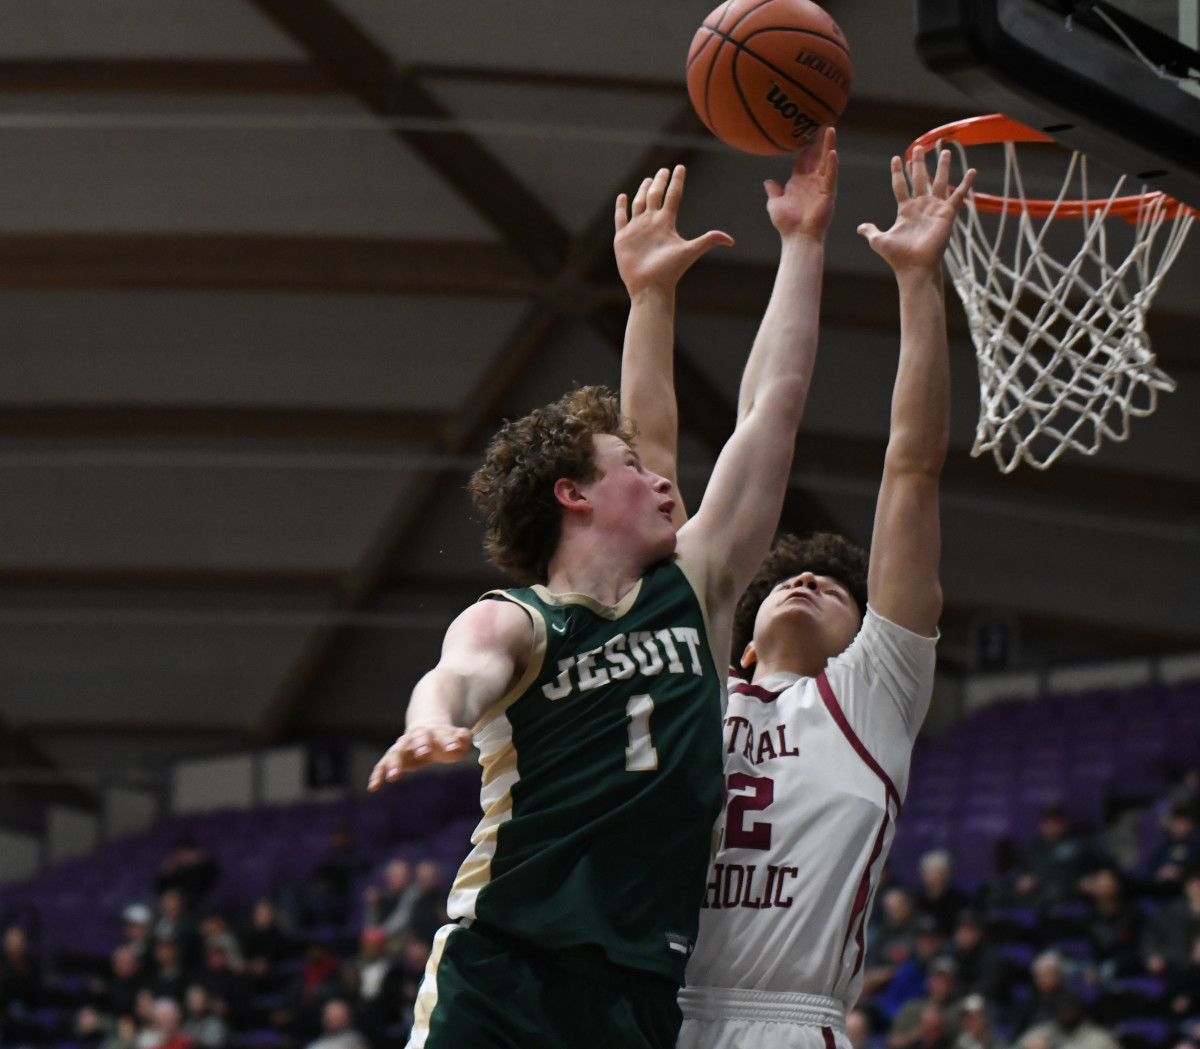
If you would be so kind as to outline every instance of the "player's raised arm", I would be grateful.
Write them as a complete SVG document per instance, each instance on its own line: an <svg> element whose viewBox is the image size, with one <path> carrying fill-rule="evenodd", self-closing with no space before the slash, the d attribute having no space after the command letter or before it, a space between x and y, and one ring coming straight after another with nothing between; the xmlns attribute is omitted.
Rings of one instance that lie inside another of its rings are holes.
<svg viewBox="0 0 1200 1049"><path fill-rule="evenodd" d="M900 293L901 343L892 403L890 432L875 518L868 581L869 602L880 615L918 634L933 634L943 605L939 578L940 534L938 507L939 476L947 453L949 436L950 373L941 262L957 212L974 178L972 169L953 192L949 186L950 152L940 154L934 179L930 181L923 152L916 149L910 164L911 189L900 157L893 158L891 172L898 213L893 226L885 232L868 223L858 227L871 246L893 268Z"/></svg>
<svg viewBox="0 0 1200 1049"><path fill-rule="evenodd" d="M678 416L673 378L675 291L679 280L695 261L716 245L734 243L727 234L713 230L694 240L684 240L677 231L677 216L684 189L685 169L680 164L671 171L665 168L643 181L631 203L623 193L616 200L614 249L618 268L631 302L622 359L621 402L622 413L635 421L639 429L638 451L646 467L671 481L676 492ZM677 528L686 520L686 511L677 497L673 515Z"/></svg>
<svg viewBox="0 0 1200 1049"><path fill-rule="evenodd" d="M404 732L377 763L369 778L368 790L374 790L403 773L434 762L451 764L466 756L471 747L471 728L491 705L503 697L524 666L534 636L528 613L509 601L484 600L472 606L458 616L447 630L438 664L418 682L409 700Z"/></svg>
<svg viewBox="0 0 1200 1049"><path fill-rule="evenodd" d="M762 561L779 521L797 434L816 357L825 234L832 218L838 170L834 131L829 129L798 159L786 186L767 182L768 212L781 238L781 257L773 291L744 373L737 426L718 459L699 511L679 534L679 553L703 570L709 598L736 600Z"/></svg>

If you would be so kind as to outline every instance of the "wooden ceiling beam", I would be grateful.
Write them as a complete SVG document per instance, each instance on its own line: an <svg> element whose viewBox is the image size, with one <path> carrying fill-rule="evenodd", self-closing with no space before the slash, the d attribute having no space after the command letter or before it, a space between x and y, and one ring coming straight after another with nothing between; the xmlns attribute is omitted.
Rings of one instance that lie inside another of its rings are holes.
<svg viewBox="0 0 1200 1049"><path fill-rule="evenodd" d="M0 235L0 288L65 289L87 288L154 289L224 289L340 293L525 297L537 296L544 283L517 253L501 244L374 238L239 234L147 234L13 233Z"/></svg>
<svg viewBox="0 0 1200 1049"><path fill-rule="evenodd" d="M265 592L274 596L325 597L335 592L343 577L342 571L331 568L309 569L279 569L150 565L52 564L0 565L0 587L11 595L12 591L87 591L99 594L117 592L123 595L196 592L210 596L215 593L259 599Z"/></svg>
<svg viewBox="0 0 1200 1049"><path fill-rule="evenodd" d="M4 405L0 415L0 438L17 439L40 438L67 439L102 438L114 439L143 438L172 440L225 439L275 441L431 443L453 418L449 412L417 409L326 408L317 406L242 405L82 404L26 404Z"/></svg>
<svg viewBox="0 0 1200 1049"><path fill-rule="evenodd" d="M324 71L312 63L286 60L154 59L57 59L7 59L0 62L0 94L246 94L325 95L337 92L337 86Z"/></svg>
<svg viewBox="0 0 1200 1049"><path fill-rule="evenodd" d="M310 54L311 60L343 90L373 113L386 117L414 117L451 122L455 117L429 92L411 70L394 61L388 52L362 31L354 21L328 0L249 0ZM450 130L398 130L393 133L437 173L520 253L542 273L555 274L564 259L568 236L542 202L509 172L487 149L466 133Z"/></svg>

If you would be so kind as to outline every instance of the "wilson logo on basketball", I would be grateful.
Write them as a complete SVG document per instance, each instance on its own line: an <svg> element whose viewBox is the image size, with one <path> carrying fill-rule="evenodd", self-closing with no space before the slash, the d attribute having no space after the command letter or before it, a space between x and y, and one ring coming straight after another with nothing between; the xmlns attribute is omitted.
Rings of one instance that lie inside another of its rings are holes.
<svg viewBox="0 0 1200 1049"><path fill-rule="evenodd" d="M819 122L801 109L795 102L791 101L784 91L777 84L772 84L766 95L766 99L784 118L793 122L791 137L806 141L811 140L820 126Z"/></svg>
<svg viewBox="0 0 1200 1049"><path fill-rule="evenodd" d="M813 52L805 50L800 52L795 59L796 63L817 73L836 85L848 87L849 76L846 69L827 60Z"/></svg>

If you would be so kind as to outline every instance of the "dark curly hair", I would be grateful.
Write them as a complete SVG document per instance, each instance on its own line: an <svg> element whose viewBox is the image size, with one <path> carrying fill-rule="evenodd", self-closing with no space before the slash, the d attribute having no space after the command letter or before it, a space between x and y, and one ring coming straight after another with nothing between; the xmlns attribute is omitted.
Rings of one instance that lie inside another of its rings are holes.
<svg viewBox="0 0 1200 1049"><path fill-rule="evenodd" d="M747 644L752 640L757 613L766 596L776 584L806 571L819 575L832 577L846 587L858 606L860 615L865 614L867 597L868 552L842 536L831 533L815 533L805 540L789 534L780 537L738 602L734 616L731 666L738 667Z"/></svg>
<svg viewBox="0 0 1200 1049"><path fill-rule="evenodd" d="M616 395L603 386L587 386L574 389L554 403L534 411L522 419L506 422L489 444L484 464L469 480L468 491L484 519L485 549L493 563L523 585L548 581L548 564L561 538L562 511L553 491L556 480L565 477L585 484L597 477L593 437L607 433L632 444L637 432L632 422L620 414Z"/></svg>

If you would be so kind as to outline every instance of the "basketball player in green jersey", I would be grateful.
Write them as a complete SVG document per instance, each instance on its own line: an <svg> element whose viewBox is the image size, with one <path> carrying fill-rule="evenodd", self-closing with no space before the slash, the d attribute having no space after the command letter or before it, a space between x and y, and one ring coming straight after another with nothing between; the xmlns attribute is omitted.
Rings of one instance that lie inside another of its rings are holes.
<svg viewBox="0 0 1200 1049"><path fill-rule="evenodd" d="M644 467L615 397L596 387L583 388L500 429L471 485L493 561L529 587L492 593L460 615L447 631L438 664L418 683L409 701L405 732L375 767L370 788L428 763L460 760L474 741L483 767L482 819L447 901L453 924L438 932L417 1002L410 1046L449 1049L484 1047L673 1047L681 1020L675 998L697 928L714 823L721 804L721 704L734 603L766 552L777 523L815 353L824 238L832 213L838 165L832 132L800 160L786 187L770 184L769 212L784 244L775 288L747 367L754 386L749 407L719 457L696 517L676 532L672 484ZM714 233L690 243L677 238L643 269L678 276L725 235ZM683 184L647 179L630 205L631 217L677 205ZM621 265L632 295L632 337L649 308L632 267ZM621 229L645 224L618 217L618 252L627 264L640 250Z"/></svg>

